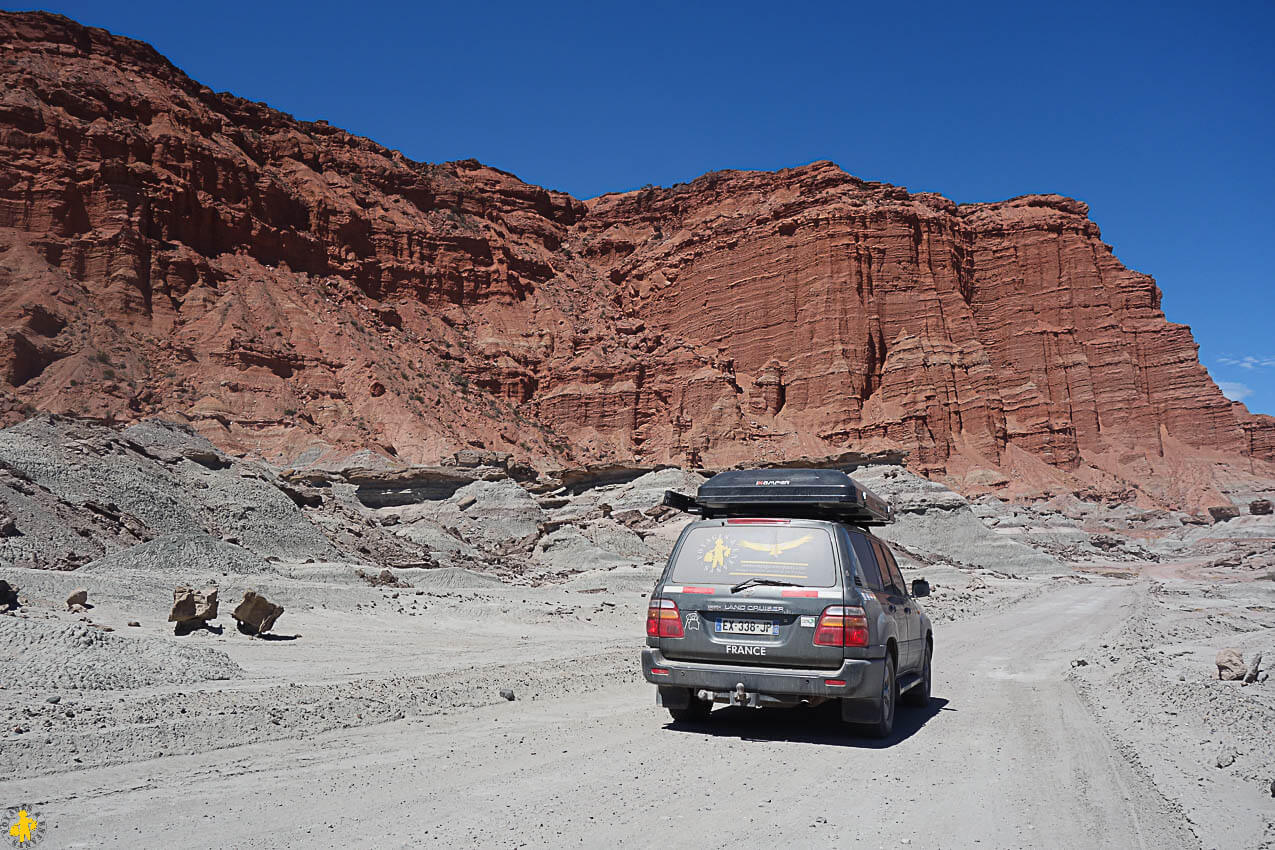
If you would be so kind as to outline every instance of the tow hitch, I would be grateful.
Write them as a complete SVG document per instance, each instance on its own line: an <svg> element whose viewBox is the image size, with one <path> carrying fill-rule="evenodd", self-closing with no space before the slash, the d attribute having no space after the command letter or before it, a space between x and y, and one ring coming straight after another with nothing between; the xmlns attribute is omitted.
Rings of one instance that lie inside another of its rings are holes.
<svg viewBox="0 0 1275 850"><path fill-rule="evenodd" d="M826 697L804 697L766 694L755 691L749 691L743 683L738 683L733 690L715 691L704 689L697 690L694 694L699 700L741 707L757 708L768 707L795 707L799 705L817 705L825 701Z"/></svg>
<svg viewBox="0 0 1275 850"><path fill-rule="evenodd" d="M724 703L735 706L758 708L773 701L756 692L749 692L743 683L738 683L733 691L721 691L699 690L696 694L697 698L704 701L710 701L718 703Z"/></svg>

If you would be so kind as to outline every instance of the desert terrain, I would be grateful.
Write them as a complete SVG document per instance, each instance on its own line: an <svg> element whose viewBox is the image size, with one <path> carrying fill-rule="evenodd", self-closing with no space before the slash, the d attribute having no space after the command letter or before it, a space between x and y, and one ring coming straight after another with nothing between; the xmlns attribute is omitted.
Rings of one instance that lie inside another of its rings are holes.
<svg viewBox="0 0 1275 850"><path fill-rule="evenodd" d="M1047 192L976 204L857 177L825 160L773 171L711 171L689 182L576 198L477 161L419 162L370 139L202 85L147 44L48 13L0 13L0 809L24 806L51 847L796 846L1275 848L1275 555L1275 420L1226 397L1200 361L1191 328L1167 319L1155 279L1121 263L1082 201ZM714 471L755 467L840 467L893 503L898 520L882 529L910 578L928 578L936 651L931 704L901 713L892 738L868 741L841 725L834 711L718 709L704 725L672 724L638 669L647 599L687 517L661 505L666 489L689 494Z"/></svg>
<svg viewBox="0 0 1275 850"><path fill-rule="evenodd" d="M850 836L871 846L1275 847L1275 684L1218 680L1217 651L1275 655L1275 517L1245 513L1223 521L1060 498L1032 505L968 499L895 465L864 466L855 477L894 501L899 520L885 529L909 576L930 579L937 651L931 707L905 710L889 740L858 738L825 709L762 712L720 707L704 726L673 725L638 672L646 600L685 517L658 507L664 488L690 492L703 476L674 468L627 474L624 481L519 484L494 465L439 467L372 486L366 468L297 473L227 456L185 427L154 421L118 428L43 416L0 433L1 493L11 526L0 541L1 577L17 589L21 605L0 617L0 796L40 811L55 846L198 846L335 847L376 837L378 845L629 846L764 839L815 843ZM178 636L167 619L177 585L218 587L224 611L208 627ZM35 536L54 540L112 550L69 570L22 566ZM254 638L238 632L229 611L248 588L285 607L272 631ZM67 596L84 588L91 609L68 611ZM75 534L63 518L88 514L90 526ZM117 544L126 533L151 539Z"/></svg>

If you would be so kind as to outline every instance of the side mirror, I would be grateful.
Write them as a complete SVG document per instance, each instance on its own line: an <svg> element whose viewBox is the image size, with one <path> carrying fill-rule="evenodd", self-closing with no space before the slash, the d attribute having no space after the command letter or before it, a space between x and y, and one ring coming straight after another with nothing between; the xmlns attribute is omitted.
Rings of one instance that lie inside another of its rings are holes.
<svg viewBox="0 0 1275 850"><path fill-rule="evenodd" d="M911 595L915 598L929 597L931 591L929 583L923 578L912 580L911 587Z"/></svg>

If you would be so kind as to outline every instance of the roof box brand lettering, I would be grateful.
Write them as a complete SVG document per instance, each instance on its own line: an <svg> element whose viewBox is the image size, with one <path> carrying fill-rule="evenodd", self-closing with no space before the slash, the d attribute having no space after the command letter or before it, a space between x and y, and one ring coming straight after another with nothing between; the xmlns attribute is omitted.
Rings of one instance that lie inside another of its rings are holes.
<svg viewBox="0 0 1275 850"><path fill-rule="evenodd" d="M784 478L758 478L758 470L734 470L720 473L701 485L695 497L667 491L664 505L708 518L723 517L780 517L824 519L863 525L882 525L893 521L893 511L885 500L859 485L843 471L829 469L789 469Z"/></svg>

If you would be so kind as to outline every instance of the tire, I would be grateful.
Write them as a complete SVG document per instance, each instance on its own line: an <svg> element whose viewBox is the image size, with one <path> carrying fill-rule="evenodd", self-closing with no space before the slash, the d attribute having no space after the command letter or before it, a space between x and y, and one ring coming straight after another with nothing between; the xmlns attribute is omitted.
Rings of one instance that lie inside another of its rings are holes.
<svg viewBox="0 0 1275 850"><path fill-rule="evenodd" d="M863 726L863 730L869 737L882 738L889 736L893 730L897 703L899 697L896 672L896 663L892 655L887 654L881 694L879 698L880 702L880 712L878 721Z"/></svg>
<svg viewBox="0 0 1275 850"><path fill-rule="evenodd" d="M679 723L695 723L707 721L714 704L709 701L700 699L693 694L691 694L687 708L668 708L673 721Z"/></svg>
<svg viewBox="0 0 1275 850"><path fill-rule="evenodd" d="M931 697L931 689L932 643L927 640L923 662L920 673L922 679L910 689L901 695L901 700L906 706L924 707L928 705Z"/></svg>

